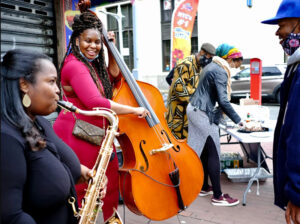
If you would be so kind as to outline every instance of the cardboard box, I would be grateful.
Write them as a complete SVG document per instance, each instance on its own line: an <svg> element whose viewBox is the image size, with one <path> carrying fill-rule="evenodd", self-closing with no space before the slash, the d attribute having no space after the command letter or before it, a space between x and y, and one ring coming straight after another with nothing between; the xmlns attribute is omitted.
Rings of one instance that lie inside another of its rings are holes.
<svg viewBox="0 0 300 224"><path fill-rule="evenodd" d="M259 105L259 100L255 100L251 98L241 98L240 100L240 104L241 106L248 105Z"/></svg>

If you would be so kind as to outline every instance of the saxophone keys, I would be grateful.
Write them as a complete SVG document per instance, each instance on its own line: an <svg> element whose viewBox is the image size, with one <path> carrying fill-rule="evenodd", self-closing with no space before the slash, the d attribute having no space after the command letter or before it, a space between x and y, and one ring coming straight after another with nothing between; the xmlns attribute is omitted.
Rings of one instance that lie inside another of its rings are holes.
<svg viewBox="0 0 300 224"><path fill-rule="evenodd" d="M75 218L76 217L78 217L78 213L75 206L76 199L74 197L70 197L68 198L68 202L72 207L72 209L74 213Z"/></svg>

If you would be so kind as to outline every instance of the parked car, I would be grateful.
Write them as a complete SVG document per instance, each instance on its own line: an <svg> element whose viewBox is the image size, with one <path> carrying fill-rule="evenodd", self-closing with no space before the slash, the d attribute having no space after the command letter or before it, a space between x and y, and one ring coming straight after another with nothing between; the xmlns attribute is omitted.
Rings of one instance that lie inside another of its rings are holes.
<svg viewBox="0 0 300 224"><path fill-rule="evenodd" d="M270 66L262 67L262 86L261 91L262 97L270 98L276 100L278 103L280 100L280 86L283 80L286 67L286 65L278 65L274 66ZM232 80L231 88L232 86L232 92L231 94L232 98L236 98L245 97L248 93L250 97L250 68L245 68L232 77L231 82Z"/></svg>

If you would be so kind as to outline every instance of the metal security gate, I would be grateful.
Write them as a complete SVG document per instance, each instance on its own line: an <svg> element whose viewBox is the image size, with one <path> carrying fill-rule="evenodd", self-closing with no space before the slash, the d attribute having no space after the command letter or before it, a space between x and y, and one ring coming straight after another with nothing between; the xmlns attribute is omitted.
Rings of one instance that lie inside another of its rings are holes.
<svg viewBox="0 0 300 224"><path fill-rule="evenodd" d="M54 62L56 62L55 35L55 22L53 4L53 0L1 0L1 60L7 51L15 48L22 49L27 49L46 54L52 58Z"/></svg>

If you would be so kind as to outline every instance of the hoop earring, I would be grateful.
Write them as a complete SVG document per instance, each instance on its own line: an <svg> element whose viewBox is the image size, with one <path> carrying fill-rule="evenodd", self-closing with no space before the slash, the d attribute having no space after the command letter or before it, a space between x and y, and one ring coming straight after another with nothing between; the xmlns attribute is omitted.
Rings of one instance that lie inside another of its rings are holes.
<svg viewBox="0 0 300 224"><path fill-rule="evenodd" d="M31 100L28 94L27 93L23 96L22 103L24 106L24 107L28 108L31 104Z"/></svg>

